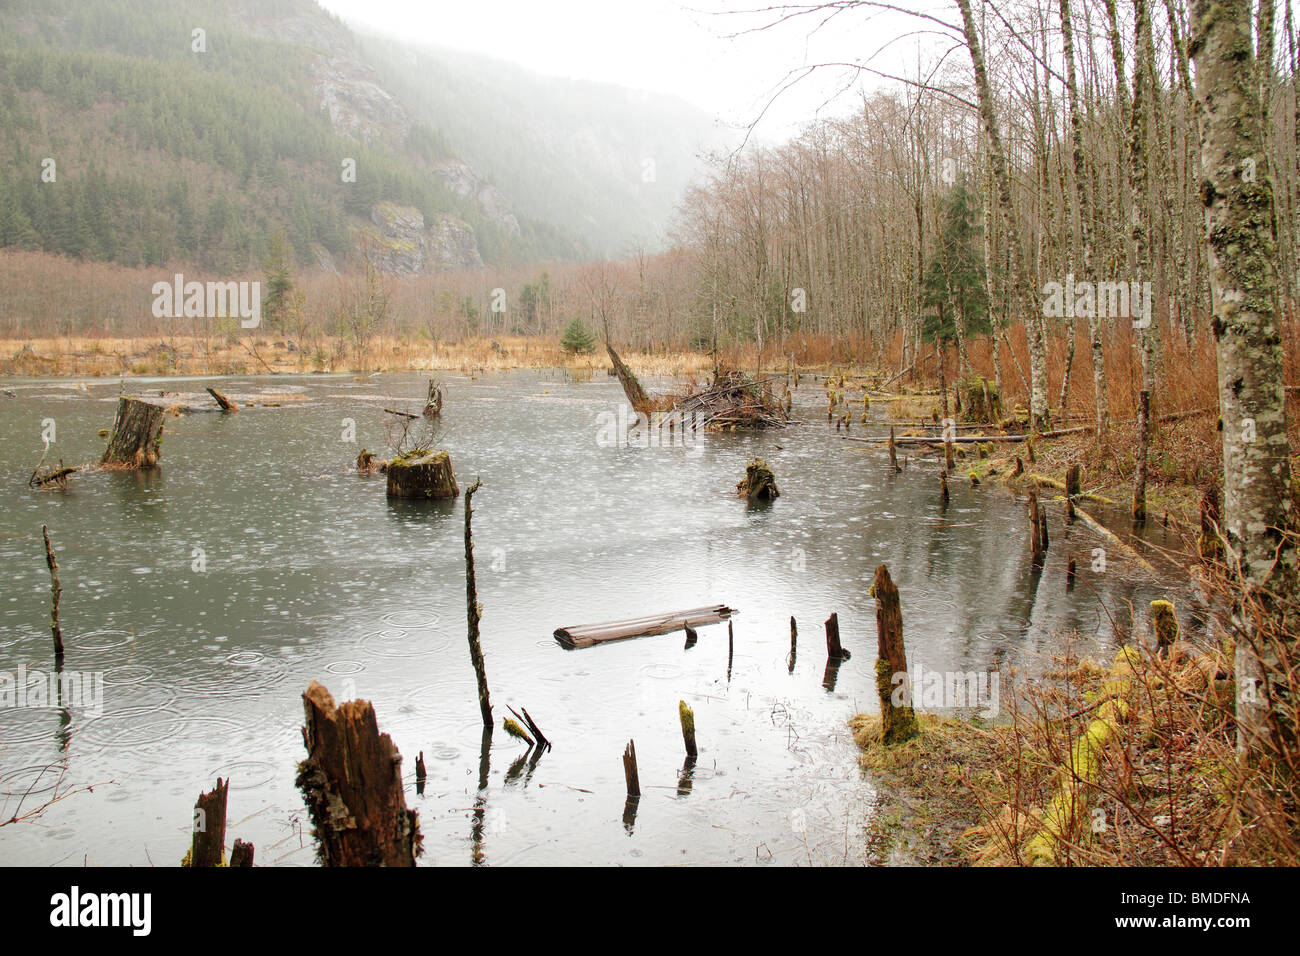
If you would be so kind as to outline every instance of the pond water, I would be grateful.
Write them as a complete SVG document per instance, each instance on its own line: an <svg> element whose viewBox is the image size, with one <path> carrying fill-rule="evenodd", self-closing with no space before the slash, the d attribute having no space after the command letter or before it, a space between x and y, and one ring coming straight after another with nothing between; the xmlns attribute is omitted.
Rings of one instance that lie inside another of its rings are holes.
<svg viewBox="0 0 1300 956"><path fill-rule="evenodd" d="M397 745L424 836L423 864L850 864L864 861L863 831L877 795L858 770L847 720L875 708L873 569L885 561L901 591L909 664L936 673L1038 668L1065 649L1106 655L1136 608L1163 594L1112 553L1104 573L1092 570L1091 550L1106 544L1052 510L1052 544L1042 573L1030 570L1024 505L1001 487L954 481L950 506L940 507L933 459L890 476L884 451L843 441L825 421L823 390L808 379L794 394L805 424L772 433L707 435L688 446L643 448L608 443L608 418L624 404L616 379L571 380L562 371L443 376L446 399L441 445L449 450L462 490L481 475L474 522L484 654L497 719L526 706L555 746L535 761L499 727L485 753L465 628L463 502L387 502L383 476L359 477L351 467L361 446L384 452L389 408L419 408L426 383L421 375L144 381L131 388L244 392L281 387L308 400L223 414L168 416L159 472L76 474L66 493L27 490L50 418L56 430L50 457L77 464L98 458L119 383L10 380L0 401L0 562L0 672L50 672L49 585L40 527L48 523L61 568L67 670L103 676L102 707L0 706L0 814L31 807L60 788L95 787L63 798L35 820L0 828L0 861L7 864L176 865L186 851L194 798L220 775L231 777L228 835L255 843L259 865L315 863L309 823L293 781L303 748L301 692L316 678L337 696L369 699ZM726 624L705 627L689 649L681 632L565 651L551 636L556 627L715 604L737 608L731 656ZM769 506L749 507L733 490L754 454L772 465L783 495ZM632 818L626 812L621 753L635 738L643 795ZM852 659L828 673L822 622L834 611ZM677 701L693 706L701 754L685 773ZM423 751L429 772L423 795L414 789L415 756ZM790 616L799 623L798 653L790 660ZM1077 584L1066 589L1067 557L1078 560Z"/></svg>

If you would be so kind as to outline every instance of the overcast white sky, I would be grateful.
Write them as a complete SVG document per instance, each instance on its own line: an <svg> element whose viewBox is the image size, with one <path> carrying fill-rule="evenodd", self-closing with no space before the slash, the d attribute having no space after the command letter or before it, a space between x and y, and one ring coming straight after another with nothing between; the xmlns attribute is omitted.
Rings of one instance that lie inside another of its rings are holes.
<svg viewBox="0 0 1300 956"><path fill-rule="evenodd" d="M861 60L873 56L887 39L918 28L917 20L856 10L841 14L817 31L815 17L803 17L772 30L728 39L727 35L768 22L773 15L724 15L725 10L756 10L785 0L447 0L320 0L321 4L349 22L416 43L450 46L494 56L549 75L595 80L679 96L730 123L747 124L756 119L789 70L816 62ZM771 108L760 131L765 139L782 138L809 118L843 82L846 74L825 72L799 84ZM895 53L879 64L897 68L899 55L914 63L918 43L930 42L924 37L901 40Z"/></svg>

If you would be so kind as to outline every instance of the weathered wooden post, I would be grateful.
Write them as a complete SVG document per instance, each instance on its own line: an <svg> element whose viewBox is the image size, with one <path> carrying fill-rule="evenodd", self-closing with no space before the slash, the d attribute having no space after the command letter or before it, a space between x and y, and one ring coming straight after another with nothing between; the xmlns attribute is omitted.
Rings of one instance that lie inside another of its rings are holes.
<svg viewBox="0 0 1300 956"><path fill-rule="evenodd" d="M1180 628L1173 603L1165 600L1154 600L1150 605L1152 612L1152 626L1160 656L1167 656L1170 647L1178 640Z"/></svg>
<svg viewBox="0 0 1300 956"><path fill-rule="evenodd" d="M237 838L234 842L229 863L229 868L250 868L254 866L255 846Z"/></svg>
<svg viewBox="0 0 1300 956"><path fill-rule="evenodd" d="M694 717L693 710L683 701L679 701L679 715L686 753L688 757L693 758L697 756Z"/></svg>
<svg viewBox="0 0 1300 956"><path fill-rule="evenodd" d="M420 751L415 762L417 795L423 795L427 776L427 774L423 751Z"/></svg>
<svg viewBox="0 0 1300 956"><path fill-rule="evenodd" d="M443 395L437 380L429 379L426 401L422 414L426 419L440 416L443 406Z"/></svg>
<svg viewBox="0 0 1300 956"><path fill-rule="evenodd" d="M493 724L485 665L480 642L479 626L482 608L477 599L472 534L472 496L482 485L481 479L476 479L475 483L466 491L464 536L465 544L468 635L471 660L476 674L479 704L484 727L490 729Z"/></svg>
<svg viewBox="0 0 1300 956"><path fill-rule="evenodd" d="M837 613L833 612L825 623L825 628L828 659L836 661L842 661L850 659L851 655L849 651L843 648L840 640Z"/></svg>
<svg viewBox="0 0 1300 956"><path fill-rule="evenodd" d="M157 403L134 397L122 395L118 400L117 415L101 463L110 466L138 469L151 469L157 466L160 456L160 442L165 416L165 407Z"/></svg>
<svg viewBox="0 0 1300 956"><path fill-rule="evenodd" d="M1065 475L1066 515L1067 521L1072 523L1075 518L1074 498L1081 494L1081 467L1076 464L1068 468Z"/></svg>
<svg viewBox="0 0 1300 956"><path fill-rule="evenodd" d="M946 506L950 500L950 494L947 476L947 468L943 467L940 473L940 482L941 500L942 504Z"/></svg>
<svg viewBox="0 0 1300 956"><path fill-rule="evenodd" d="M897 461L897 448L895 438L895 430L891 425L888 443L888 448L890 464L894 471L897 472L901 470Z"/></svg>
<svg viewBox="0 0 1300 956"><path fill-rule="evenodd" d="M337 706L325 686L313 680L304 694L305 722L302 732L308 756L299 766L296 784L304 796L318 844L318 855L323 865L331 867L372 866L412 867L422 848L417 811L406 809L401 773L401 756L389 735L379 733L374 707L368 700L346 701Z"/></svg>
<svg viewBox="0 0 1300 956"><path fill-rule="evenodd" d="M789 674L793 672L795 665L797 653L797 626L795 617L791 615L790 622L790 649L787 660Z"/></svg>
<svg viewBox="0 0 1300 956"><path fill-rule="evenodd" d="M229 781L218 778L213 790L201 793L195 805L193 822L191 847L183 865L190 867L220 867L224 861L224 844L226 829L227 801Z"/></svg>
<svg viewBox="0 0 1300 956"><path fill-rule="evenodd" d="M60 670L64 661L64 650L59 613L59 605L62 588L58 575L58 563L49 536L47 526L43 525L42 530L48 567L51 577L51 627L54 649L55 667Z"/></svg>
<svg viewBox="0 0 1300 956"><path fill-rule="evenodd" d="M876 663L877 689L881 704L882 742L887 745L899 743L916 735L919 731L911 701L910 676L907 667L903 636L903 626L899 593L890 576L886 565L882 564L877 567L870 592L875 599L878 637L878 658Z"/></svg>
<svg viewBox="0 0 1300 956"><path fill-rule="evenodd" d="M1219 498L1217 488L1211 484L1203 493L1200 504L1200 533L1198 539L1198 552L1203 562L1212 563L1222 558L1222 545L1219 532Z"/></svg>
<svg viewBox="0 0 1300 956"><path fill-rule="evenodd" d="M623 761L628 799L638 798L641 794L640 790L636 754L634 740L629 740L623 755Z"/></svg>
<svg viewBox="0 0 1300 956"><path fill-rule="evenodd" d="M1029 496L1030 538L1032 561L1033 567L1042 567L1044 562L1044 555L1042 531L1042 520L1036 491L1030 491Z"/></svg>

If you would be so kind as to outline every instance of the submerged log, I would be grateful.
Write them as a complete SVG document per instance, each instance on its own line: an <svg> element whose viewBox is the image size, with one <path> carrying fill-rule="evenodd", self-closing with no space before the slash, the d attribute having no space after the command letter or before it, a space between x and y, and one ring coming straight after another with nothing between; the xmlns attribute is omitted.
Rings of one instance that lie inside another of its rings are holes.
<svg viewBox="0 0 1300 956"><path fill-rule="evenodd" d="M719 622L729 619L735 611L723 605L712 605L688 610L595 624L557 628L554 632L554 638L566 648L582 648L605 642L643 636L659 635Z"/></svg>
<svg viewBox="0 0 1300 956"><path fill-rule="evenodd" d="M881 706L882 742L886 745L900 743L915 736L919 731L912 704L910 677L907 667L903 637L903 626L899 593L890 576L886 565L880 564L876 570L870 593L875 598L878 639L878 658L876 664L877 688Z"/></svg>
<svg viewBox="0 0 1300 956"><path fill-rule="evenodd" d="M331 867L374 866L413 867L422 847L417 812L406 808L401 773L401 756L389 735L379 733L374 708L368 700L346 701L337 706L326 688L313 680L304 695L305 721L302 732L308 756L300 765L296 783L304 797L312 822L321 864Z"/></svg>
<svg viewBox="0 0 1300 956"><path fill-rule="evenodd" d="M239 409L237 404L232 402L223 394L214 388L208 387L206 390L218 404L222 411L228 413L237 413Z"/></svg>
<svg viewBox="0 0 1300 956"><path fill-rule="evenodd" d="M160 443L166 410L164 405L148 400L124 395L119 397L116 419L105 451L101 461L103 465L137 469L151 469L157 466L160 456Z"/></svg>
<svg viewBox="0 0 1300 956"><path fill-rule="evenodd" d="M747 465L745 477L737 484L737 494L751 501L758 500L772 500L779 497L780 493L775 481L774 475L770 468L762 459L755 458Z"/></svg>
<svg viewBox="0 0 1300 956"><path fill-rule="evenodd" d="M391 498L413 498L439 499L456 498L460 493L447 451L424 451L411 453L394 459L387 466L387 495Z"/></svg>

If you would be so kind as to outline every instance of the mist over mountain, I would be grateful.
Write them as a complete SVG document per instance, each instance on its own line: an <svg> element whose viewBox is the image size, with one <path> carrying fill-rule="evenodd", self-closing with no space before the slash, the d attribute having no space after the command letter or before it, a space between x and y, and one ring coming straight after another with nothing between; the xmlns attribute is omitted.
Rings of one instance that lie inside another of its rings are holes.
<svg viewBox="0 0 1300 956"><path fill-rule="evenodd" d="M359 36L312 0L5 0L0 3L0 245L136 266L186 262L217 272L256 268L282 232L298 262L343 270L363 246L388 273L415 274L544 260L577 260L661 247L665 225L703 149L719 143L706 115L678 101L603 85L546 78L490 59L451 51L405 48L391 40Z"/></svg>

